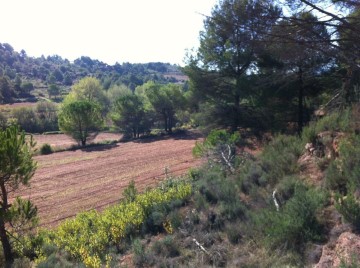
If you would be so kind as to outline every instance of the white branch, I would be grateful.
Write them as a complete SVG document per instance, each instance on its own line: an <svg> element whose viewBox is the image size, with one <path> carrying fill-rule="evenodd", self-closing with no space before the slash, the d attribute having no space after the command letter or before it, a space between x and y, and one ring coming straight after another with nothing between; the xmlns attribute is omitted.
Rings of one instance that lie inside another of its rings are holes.
<svg viewBox="0 0 360 268"><path fill-rule="evenodd" d="M198 241L194 238L193 240L198 247L204 252L209 255L209 253Z"/></svg>
<svg viewBox="0 0 360 268"><path fill-rule="evenodd" d="M223 151L221 149L221 155L226 164L229 166L230 170L232 173L236 171L235 170L230 161L228 160L231 160L231 149L229 145L227 143L229 154L228 152L229 157L228 158L225 156Z"/></svg>
<svg viewBox="0 0 360 268"><path fill-rule="evenodd" d="M275 206L277 211L279 211L280 207L277 200L275 194L276 196L277 189L274 190L272 195Z"/></svg>

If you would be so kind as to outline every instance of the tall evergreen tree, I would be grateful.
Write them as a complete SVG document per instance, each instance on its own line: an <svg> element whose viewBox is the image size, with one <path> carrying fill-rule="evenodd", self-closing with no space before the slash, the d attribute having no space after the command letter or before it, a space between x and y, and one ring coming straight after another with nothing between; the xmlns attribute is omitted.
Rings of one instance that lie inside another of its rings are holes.
<svg viewBox="0 0 360 268"><path fill-rule="evenodd" d="M185 70L195 85L194 90L200 91L206 101L211 104L215 111L219 111L222 115L227 117L222 121L229 124L233 131L237 129L241 124L241 107L249 93L249 89L247 83L247 75L257 70L257 60L263 49L265 39L280 15L280 9L272 5L271 2L263 0L225 0L218 3L213 10L211 16L205 19L204 24L204 30L200 34L200 45L197 56L190 59L189 65Z"/></svg>

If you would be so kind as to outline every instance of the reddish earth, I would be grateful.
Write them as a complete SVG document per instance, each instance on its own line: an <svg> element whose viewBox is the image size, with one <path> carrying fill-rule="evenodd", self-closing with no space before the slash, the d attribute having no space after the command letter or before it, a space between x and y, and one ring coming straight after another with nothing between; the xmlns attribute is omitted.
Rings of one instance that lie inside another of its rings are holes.
<svg viewBox="0 0 360 268"><path fill-rule="evenodd" d="M189 168L200 164L200 160L193 159L192 152L195 141L201 139L199 135L193 133L185 135L180 135L159 139L148 139L102 146L80 150L59 152L49 155L36 156L35 159L38 163L38 168L32 180L29 188L20 189L19 196L30 197L32 201L38 208L41 226L56 226L60 221L73 216L79 212L94 209L102 209L109 205L118 202L124 189L131 180L135 180L135 185L140 191L149 186L155 186L164 176L164 168L168 167L172 176L186 173ZM36 137L40 144L48 136ZM61 135L56 135L56 143L65 138Z"/></svg>
<svg viewBox="0 0 360 268"><path fill-rule="evenodd" d="M37 105L39 103L33 102L20 102L22 103L5 104L0 104L0 110L5 110L3 111L10 110L15 108L26 107L33 107Z"/></svg>

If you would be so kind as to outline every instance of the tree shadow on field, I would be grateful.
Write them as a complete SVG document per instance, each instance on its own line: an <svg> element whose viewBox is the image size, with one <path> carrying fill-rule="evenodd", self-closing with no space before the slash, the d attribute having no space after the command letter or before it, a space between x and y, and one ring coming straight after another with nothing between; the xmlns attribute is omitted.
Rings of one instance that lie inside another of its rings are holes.
<svg viewBox="0 0 360 268"><path fill-rule="evenodd" d="M204 137L203 136L199 131L194 131L180 130L182 131L177 131L173 133L169 134L162 134L154 136L148 136L137 139L127 140L129 141L137 143L149 143L164 140L171 140L169 139L178 140L196 140Z"/></svg>
<svg viewBox="0 0 360 268"><path fill-rule="evenodd" d="M74 148L74 150L80 149L81 151L86 152L106 151L117 147L119 146L118 143L113 143L109 144L90 144L85 147Z"/></svg>

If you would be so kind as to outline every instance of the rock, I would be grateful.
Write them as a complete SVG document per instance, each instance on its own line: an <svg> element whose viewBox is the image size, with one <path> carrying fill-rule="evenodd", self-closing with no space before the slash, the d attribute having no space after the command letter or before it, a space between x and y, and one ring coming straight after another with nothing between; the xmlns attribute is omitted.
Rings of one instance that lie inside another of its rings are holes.
<svg viewBox="0 0 360 268"><path fill-rule="evenodd" d="M318 263L320 259L321 258L323 245L312 244L308 246L307 246L306 250L304 254L305 260L308 268Z"/></svg>
<svg viewBox="0 0 360 268"><path fill-rule="evenodd" d="M353 257L359 258L360 254L360 236L356 234L349 232L345 232L340 235L336 241L326 244L323 248L321 257L318 263L314 268L322 268L339 267L342 261L346 263L351 263Z"/></svg>

